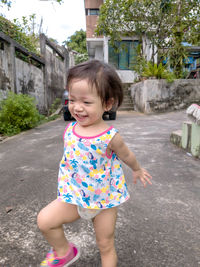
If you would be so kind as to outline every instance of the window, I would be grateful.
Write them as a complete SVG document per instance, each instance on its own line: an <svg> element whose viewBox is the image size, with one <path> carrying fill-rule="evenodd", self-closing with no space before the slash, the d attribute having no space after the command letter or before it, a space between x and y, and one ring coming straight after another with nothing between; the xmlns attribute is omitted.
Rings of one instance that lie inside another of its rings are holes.
<svg viewBox="0 0 200 267"><path fill-rule="evenodd" d="M99 9L85 9L85 12L86 16L93 15L99 15Z"/></svg>
<svg viewBox="0 0 200 267"><path fill-rule="evenodd" d="M134 41L130 41L126 40L128 41L124 41L118 42L116 44L117 46L119 51L116 51L110 44L109 47L109 63L111 63L116 69L125 70L133 70L133 68L136 63L137 51L137 47L139 43L139 41L138 40Z"/></svg>
<svg viewBox="0 0 200 267"><path fill-rule="evenodd" d="M99 9L90 9L89 11L89 15L99 15Z"/></svg>

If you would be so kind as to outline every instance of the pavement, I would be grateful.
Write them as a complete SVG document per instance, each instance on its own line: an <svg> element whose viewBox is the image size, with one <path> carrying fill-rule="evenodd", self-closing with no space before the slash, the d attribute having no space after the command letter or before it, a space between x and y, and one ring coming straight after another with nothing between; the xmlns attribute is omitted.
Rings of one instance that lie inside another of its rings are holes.
<svg viewBox="0 0 200 267"><path fill-rule="evenodd" d="M145 115L134 112L118 112L116 121L106 121L118 128L129 148L135 153L141 165L149 171L153 177L153 185L145 188L138 182L135 186L132 181L132 172L127 166L123 165L126 179L131 199L119 207L118 218L116 226L116 247L118 255L118 267L200 267L200 160L192 157L183 150L170 143L170 133L181 128L182 123L186 118L185 110L153 115ZM0 142L0 267L37 267L49 248L39 231L36 224L37 215L41 208L56 198L58 165L63 152L62 135L67 122L61 118L55 121L45 124L26 132ZM77 267L101 267L99 251L96 246L92 223L83 220L79 220L72 224L65 225L65 232L69 240L73 241L81 247L82 253L80 260L72 266Z"/></svg>

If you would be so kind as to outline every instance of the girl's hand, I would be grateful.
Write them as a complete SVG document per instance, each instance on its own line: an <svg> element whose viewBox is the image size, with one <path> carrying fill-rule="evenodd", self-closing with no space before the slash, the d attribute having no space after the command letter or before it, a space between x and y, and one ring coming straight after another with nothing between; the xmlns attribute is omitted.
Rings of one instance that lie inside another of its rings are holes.
<svg viewBox="0 0 200 267"><path fill-rule="evenodd" d="M151 180L152 178L152 177L146 170L142 168L143 169L138 170L133 172L133 183L135 184L137 183L137 179L141 179L140 180L144 186L145 187L147 183L152 184Z"/></svg>

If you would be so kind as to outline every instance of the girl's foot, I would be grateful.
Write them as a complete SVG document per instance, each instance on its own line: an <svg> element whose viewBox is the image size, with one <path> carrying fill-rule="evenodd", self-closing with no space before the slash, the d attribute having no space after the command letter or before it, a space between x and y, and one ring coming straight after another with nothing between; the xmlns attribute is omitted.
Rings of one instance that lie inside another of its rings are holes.
<svg viewBox="0 0 200 267"><path fill-rule="evenodd" d="M69 243L69 249L64 257L61 258L57 257L56 252L52 250L48 253L47 254L45 260L42 261L40 265L40 267L67 267L69 266L77 260L80 256L80 251L73 243Z"/></svg>

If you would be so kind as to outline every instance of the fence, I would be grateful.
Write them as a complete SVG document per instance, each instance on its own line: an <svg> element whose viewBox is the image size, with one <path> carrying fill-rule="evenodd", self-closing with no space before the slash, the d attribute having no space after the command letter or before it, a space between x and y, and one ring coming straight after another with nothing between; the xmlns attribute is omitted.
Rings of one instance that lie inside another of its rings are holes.
<svg viewBox="0 0 200 267"><path fill-rule="evenodd" d="M41 56L38 56L30 52L8 36L1 32L0 33L0 97L2 98L6 97L8 91L12 91L16 93L28 94L35 97L39 111L44 114L48 113L49 108L56 98L60 98L66 86L66 72L70 65L70 62L73 62L73 56L65 47L56 45L52 42L43 34L40 35L40 46L39 50ZM16 56L16 52L18 52L22 55L25 55L28 59L28 63Z"/></svg>

